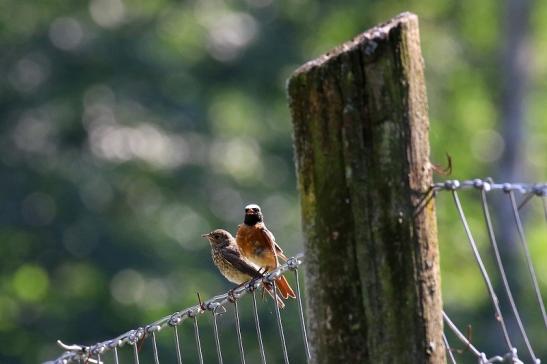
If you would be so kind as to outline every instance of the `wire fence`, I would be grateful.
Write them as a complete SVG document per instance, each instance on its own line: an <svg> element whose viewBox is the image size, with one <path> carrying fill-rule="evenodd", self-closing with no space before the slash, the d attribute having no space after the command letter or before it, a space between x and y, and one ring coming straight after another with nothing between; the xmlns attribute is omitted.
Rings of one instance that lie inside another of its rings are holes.
<svg viewBox="0 0 547 364"><path fill-rule="evenodd" d="M521 317L503 264L490 213L489 194L496 192L504 194L511 209L522 251L523 250L535 297L544 322L544 329L547 329L547 316L535 269L529 249L521 217L520 210L534 198L541 199L546 222L547 220L547 184L495 183L491 180L474 179L463 181L452 180L434 184L431 188L429 196L433 197L442 192L451 194L456 212L461 222L467 239L482 276L492 305L494 316L504 339L505 353L488 357L486 353L477 348L444 311L445 332L443 339L449 360L453 364L457 363L458 356L447 339L446 332L451 332L481 364L494 363L523 363L519 357L516 347L513 343L515 335L520 335L527 351L534 364L540 363ZM252 300L252 309L261 364L266 364L267 360L262 336L256 292L265 285L272 285L275 291L275 281L282 273L293 272L296 284L296 302L305 358L310 359L310 351L306 329L299 273L299 267L304 261L304 254L299 254L259 280L252 281L227 293L216 296L206 301L164 317L150 324L127 332L117 337L88 346L59 344L65 351L60 357L44 364L90 363L95 364L110 362L120 364L118 349L128 345L132 350L134 364L140 364L140 347L147 338L152 342L154 364L160 364L160 356L157 343L157 333L163 329L172 329L173 344L178 364L182 364L181 345L178 329L185 321L193 325L195 350L198 363L203 364L204 359L199 327L198 318L207 313L212 314L214 341L218 362L222 364L224 360L217 321L226 311L227 305L232 305L234 310L235 328L239 354L239 362L246 364L245 346L242 337L238 302L244 296L250 296ZM475 190L478 194L492 252L505 295L510 305L512 317L517 323L516 333L508 327L492 282L463 209L459 195L461 190ZM275 312L280 346L285 364L289 364L289 357L283 325L282 312L274 302Z"/></svg>
<svg viewBox="0 0 547 364"><path fill-rule="evenodd" d="M454 206L461 222L474 257L478 265L492 304L495 320L498 324L503 336L507 352L502 355L496 355L490 358L483 352L476 348L443 311L445 328L449 329L481 363L493 363L497 362L516 363L524 363L519 359L513 337L520 335L527 351L533 363L539 364L540 360L537 356L521 318L506 272L501 256L490 213L491 209L488 195L494 192L503 193L511 211L521 248L524 253L526 265L529 272L536 301L543 320L544 329L547 329L547 316L532 258L529 249L520 214L520 210L534 198L541 198L546 222L547 220L547 183L534 184L514 183L495 183L490 179L476 179L464 181L452 180L441 183L436 183L432 188L433 195L442 191L448 192L452 195ZM490 275L487 270L466 216L462 207L458 191L473 189L478 193L485 225L487 229L488 237L498 274L501 279L504 293L510 306L512 315L517 324L517 333L511 332L506 324L507 320L502 313L499 300L494 289ZM456 357L453 353L445 336L444 341L448 351L448 356L451 363L456 363ZM517 194L522 200L517 204Z"/></svg>
<svg viewBox="0 0 547 364"><path fill-rule="evenodd" d="M188 308L175 312L152 323L126 332L115 338L102 341L90 346L78 345L67 345L59 341L57 342L65 351L60 357L43 364L56 364L85 363L96 364L109 362L120 364L120 356L117 350L129 345L133 354L133 360L134 364L140 364L141 348L146 339L150 339L152 344L154 364L160 364L160 357L157 342L157 335L162 329L171 328L173 335L173 343L178 364L183 364L180 335L178 329L183 323L189 321L194 328L194 343L197 360L200 364L204 364L204 358L199 327L198 318L209 312L212 316L215 348L219 363L224 363L217 319L225 313L227 305L232 305L234 310L236 335L241 364L246 364L245 351L241 330L238 301L245 296L251 296L253 307L252 314L254 319L261 363L266 364L266 354L263 341L258 306L257 291L265 285L271 285L276 290L276 279L281 275L289 271L293 272L296 285L296 302L305 356L309 358L310 353L308 343L302 301L302 293L298 268L303 262L303 253L288 259L286 263L266 275L261 279L252 281L244 285ZM275 310L275 317L277 322L279 338L279 344L282 350L284 363L289 364L289 359L281 312L277 304L272 300Z"/></svg>

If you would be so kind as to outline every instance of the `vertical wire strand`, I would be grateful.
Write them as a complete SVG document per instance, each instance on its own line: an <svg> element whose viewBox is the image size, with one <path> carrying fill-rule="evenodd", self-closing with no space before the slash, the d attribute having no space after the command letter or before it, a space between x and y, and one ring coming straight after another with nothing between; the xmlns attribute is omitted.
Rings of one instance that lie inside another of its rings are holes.
<svg viewBox="0 0 547 364"><path fill-rule="evenodd" d="M174 336L176 349L177 363L178 364L182 364L182 359L180 347L180 342L178 332L177 325L175 325L173 326L174 332Z"/></svg>
<svg viewBox="0 0 547 364"><path fill-rule="evenodd" d="M274 296L274 302L276 318L277 320L279 333L282 346L284 361L285 364L289 364L289 360L287 350L286 343L284 335L282 323L280 311L279 307L277 303L277 290L275 280L272 281Z"/></svg>
<svg viewBox="0 0 547 364"><path fill-rule="evenodd" d="M451 348L449 344L445 334L443 332L442 336L445 347L449 357L451 363L453 364L457 364Z"/></svg>
<svg viewBox="0 0 547 364"><path fill-rule="evenodd" d="M117 347L115 347L113 348L114 360L115 364L119 364L119 358L118 354Z"/></svg>
<svg viewBox="0 0 547 364"><path fill-rule="evenodd" d="M139 364L139 358L137 344L135 344L137 343L133 344L134 361L135 364Z"/></svg>
<svg viewBox="0 0 547 364"><path fill-rule="evenodd" d="M524 250L529 272L532 280L533 286L535 292L536 298L540 307L545 327L547 328L547 315L545 307L540 290L532 260L530 254L522 223L520 216L518 212L516 201L513 190L508 192L511 202L512 209L520 240L523 250Z"/></svg>
<svg viewBox="0 0 547 364"><path fill-rule="evenodd" d="M442 314L445 322L452 331L461 342L464 343L471 353L473 353L477 358L481 359L482 357L482 353L478 351L478 349L474 346L472 344L465 336L450 319L443 310Z"/></svg>
<svg viewBox="0 0 547 364"><path fill-rule="evenodd" d="M547 196L543 196L542 198L544 214L546 223L547 221Z"/></svg>
<svg viewBox="0 0 547 364"><path fill-rule="evenodd" d="M194 329L196 344L199 362L200 364L204 364L202 350L201 345L199 331L199 329L196 316L193 317L194 325Z"/></svg>
<svg viewBox="0 0 547 364"><path fill-rule="evenodd" d="M297 298L301 328L302 336L304 344L307 361L309 361L311 358L306 328L302 302L300 285L299 280L299 276L298 269L295 269L294 271L296 283L296 290Z"/></svg>
<svg viewBox="0 0 547 364"><path fill-rule="evenodd" d="M154 363L156 364L160 364L158 352L155 332L152 332L152 341L153 347Z"/></svg>
<svg viewBox="0 0 547 364"><path fill-rule="evenodd" d="M97 364L103 364L101 362L101 358L100 354L97 354Z"/></svg>
<svg viewBox="0 0 547 364"><path fill-rule="evenodd" d="M235 322L236 327L237 337L240 355L241 361L242 364L245 364L245 356L241 331L240 322L239 316L238 303L237 299L234 299Z"/></svg>
<svg viewBox="0 0 547 364"><path fill-rule="evenodd" d="M213 322L213 326L215 341L215 343L217 354L219 364L222 364L223 362L222 354L220 344L218 328L217 321L217 315L216 310L212 310Z"/></svg>
<svg viewBox="0 0 547 364"><path fill-rule="evenodd" d="M496 295L489 277L471 232L460 202L457 192L452 190L453 197L459 216L464 228L465 232L482 275L495 310L496 319L499 322L502 329L505 340L509 350L513 348L499 305L498 299Z"/></svg>
<svg viewBox="0 0 547 364"><path fill-rule="evenodd" d="M485 189L481 190L481 203L484 217L490 242L494 252L496 264L498 268L506 294L508 298L513 314L517 322L517 325L522 336L528 351L533 359L535 356L523 324L514 299L505 271L499 250L489 210L489 206Z"/></svg>
<svg viewBox="0 0 547 364"><path fill-rule="evenodd" d="M261 362L262 364L266 364L266 358L265 353L260 326L259 318L258 313L256 297L256 292L254 289L252 292L253 305L254 313L255 324L257 333L257 337L259 346L259 350L261 358Z"/></svg>

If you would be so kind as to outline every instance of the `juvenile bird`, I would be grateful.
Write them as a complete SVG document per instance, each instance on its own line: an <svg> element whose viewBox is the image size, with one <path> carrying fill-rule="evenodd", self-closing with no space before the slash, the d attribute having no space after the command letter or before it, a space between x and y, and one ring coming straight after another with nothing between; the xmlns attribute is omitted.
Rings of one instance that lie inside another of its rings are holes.
<svg viewBox="0 0 547 364"><path fill-rule="evenodd" d="M276 242L273 234L266 228L261 210L259 206L255 204L250 204L245 207L244 223L239 225L236 236L236 241L241 254L251 262L260 267L266 268L267 273L277 268L279 264L278 257L286 261L287 259L282 250ZM289 297L296 298L295 294L284 276L280 276L275 282L283 298L287 299Z"/></svg>
<svg viewBox="0 0 547 364"><path fill-rule="evenodd" d="M231 282L240 286L253 279L258 279L264 277L258 267L244 257L240 251L233 236L228 231L221 229L217 229L209 233L201 236L210 241L212 260L223 276ZM277 303L280 308L285 307L283 302L276 294L275 296ZM272 297L274 297L272 288L265 286L265 288Z"/></svg>

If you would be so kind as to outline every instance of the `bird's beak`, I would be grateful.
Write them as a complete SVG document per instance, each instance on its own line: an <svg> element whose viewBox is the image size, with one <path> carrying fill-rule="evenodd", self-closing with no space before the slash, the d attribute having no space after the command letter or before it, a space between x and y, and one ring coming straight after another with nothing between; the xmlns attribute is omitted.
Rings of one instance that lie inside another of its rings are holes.
<svg viewBox="0 0 547 364"><path fill-rule="evenodd" d="M210 233L206 233L208 234L202 234L201 237L206 238L208 238L210 235Z"/></svg>

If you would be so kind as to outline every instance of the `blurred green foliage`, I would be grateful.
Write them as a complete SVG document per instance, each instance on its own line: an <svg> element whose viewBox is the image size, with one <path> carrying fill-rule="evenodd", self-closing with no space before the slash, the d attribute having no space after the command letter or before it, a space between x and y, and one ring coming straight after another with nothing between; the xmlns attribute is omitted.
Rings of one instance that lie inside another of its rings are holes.
<svg viewBox="0 0 547 364"><path fill-rule="evenodd" d="M220 226L235 231L246 202L258 202L263 208L269 226L289 255L302 251L300 221L292 159L291 132L284 82L297 66L399 12L410 10L419 14L430 102L432 160L439 163L447 151L455 162L454 178L484 176L492 171L503 149L503 140L497 131L500 78L499 59L503 8L495 1L356 1L337 2L304 0L188 1L149 0L29 1L3 0L0 4L0 198L0 363L37 363L59 355L55 340L91 344L195 303L197 290L206 298L231 287L217 272L210 261L208 246L198 235ZM493 353L501 353L501 343L480 331L481 324L494 321L487 297L449 200L440 199L438 207L443 269L444 304L464 323L473 323L476 340ZM526 164L534 181L547 178L545 105L547 65L547 5L536 2L530 40L536 62L531 65L532 78L528 109ZM269 359L281 360L271 304L261 312ZM291 355L303 361L296 311L292 306L285 317ZM231 311L221 324L226 357L237 358ZM209 318L202 320L207 362L215 360ZM243 323L250 358L258 360L250 316ZM485 238L479 208L466 200L472 224L481 238ZM546 240L538 217L529 224L531 242ZM160 339L160 355L173 358L172 338L162 332ZM191 326L182 325L183 352L192 357ZM532 245L535 261L546 261L547 245ZM537 307L529 300L524 320L531 325ZM542 286L547 291L546 264L537 264ZM534 326L533 342L539 346L543 328ZM150 348L145 347L143 355L150 357Z"/></svg>

